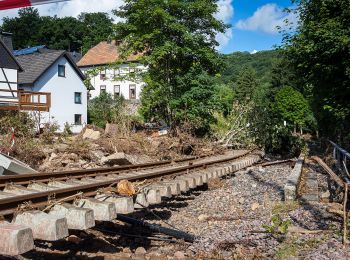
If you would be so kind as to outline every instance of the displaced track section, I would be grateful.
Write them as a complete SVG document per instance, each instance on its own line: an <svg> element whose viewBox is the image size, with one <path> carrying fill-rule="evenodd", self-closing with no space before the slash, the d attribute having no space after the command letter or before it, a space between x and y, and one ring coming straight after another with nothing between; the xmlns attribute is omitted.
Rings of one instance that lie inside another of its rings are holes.
<svg viewBox="0 0 350 260"><path fill-rule="evenodd" d="M19 255L34 248L33 239L52 241L60 240L68 236L68 229L85 230L95 226L95 221L113 221L120 216L131 213L138 209L161 203L163 198L167 198L188 192L208 182L210 178L220 178L259 162L264 153L257 151L238 150L228 154L194 160L150 168L135 168L119 171L111 170L101 176L100 169L95 173L91 170L86 171L90 174L96 174L94 178L88 176L82 171L65 176L65 181L43 178L39 182L26 179L27 186L19 185L20 177L11 178L7 181L18 182L14 184L7 184L0 194L0 214L12 222L0 222L0 248L0 252L9 255ZM132 196L119 196L114 186L125 180L132 182L138 182L139 188L138 193Z"/></svg>
<svg viewBox="0 0 350 260"><path fill-rule="evenodd" d="M38 173L18 175L6 175L0 176L0 188L4 187L9 183L24 185L28 184L31 182L36 181L47 182L53 179L58 180L66 180L70 178L78 178L89 177L104 176L110 174L115 174L133 170L137 171L138 170L151 168L160 167L177 163L182 163L191 161L196 160L203 157L189 157L184 159L161 161L142 164L138 164L121 166L100 168L93 169L75 170L71 171L51 172Z"/></svg>

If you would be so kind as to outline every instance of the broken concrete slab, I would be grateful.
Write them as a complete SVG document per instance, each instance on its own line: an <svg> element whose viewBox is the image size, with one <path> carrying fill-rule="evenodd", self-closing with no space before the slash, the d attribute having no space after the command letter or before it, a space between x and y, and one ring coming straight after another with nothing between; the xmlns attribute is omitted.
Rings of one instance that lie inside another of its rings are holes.
<svg viewBox="0 0 350 260"><path fill-rule="evenodd" d="M64 238L68 236L68 227L66 218L62 217L59 217L47 214L38 210L29 211L23 212L18 214L13 221L16 224L27 226L31 228L33 232L33 238L50 241L56 241Z"/></svg>
<svg viewBox="0 0 350 260"><path fill-rule="evenodd" d="M0 254L4 255L13 256L19 255L28 252L34 248L34 243L33 234L32 230L28 227L22 225L5 222L1 222L0 225Z"/></svg>
<svg viewBox="0 0 350 260"><path fill-rule="evenodd" d="M24 174L37 173L37 171L33 169L28 165L10 156L0 153L0 175L15 175Z"/></svg>
<svg viewBox="0 0 350 260"><path fill-rule="evenodd" d="M132 164L128 159L125 153L121 152L119 153L115 153L110 155L106 157L102 157L101 159L101 163L106 164L111 166L116 165L130 165Z"/></svg>
<svg viewBox="0 0 350 260"><path fill-rule="evenodd" d="M86 128L83 134L83 139L98 140L100 138L101 134L99 131L96 131L92 129Z"/></svg>

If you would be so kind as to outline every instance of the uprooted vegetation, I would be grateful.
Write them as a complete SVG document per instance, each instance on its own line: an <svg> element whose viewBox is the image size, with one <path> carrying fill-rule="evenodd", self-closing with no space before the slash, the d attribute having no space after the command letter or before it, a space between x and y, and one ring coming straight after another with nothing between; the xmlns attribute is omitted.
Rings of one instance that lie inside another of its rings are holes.
<svg viewBox="0 0 350 260"><path fill-rule="evenodd" d="M165 135L160 137L157 131L153 130L132 132L118 131L118 126L114 125L108 124L106 130L99 128L88 126L78 135L62 134L55 133L56 129L53 125L45 124L44 131L40 134L36 133L33 120L26 113L10 112L5 112L1 118L0 139L0 151L21 160L35 169L42 171L55 171L71 169L83 169L128 164L142 163L160 160L171 160L181 158L187 156L201 156L221 153L224 150L218 146L214 146L207 140L203 139L199 139L185 132L177 131L176 136ZM15 137L15 144L11 146L12 127L14 129Z"/></svg>

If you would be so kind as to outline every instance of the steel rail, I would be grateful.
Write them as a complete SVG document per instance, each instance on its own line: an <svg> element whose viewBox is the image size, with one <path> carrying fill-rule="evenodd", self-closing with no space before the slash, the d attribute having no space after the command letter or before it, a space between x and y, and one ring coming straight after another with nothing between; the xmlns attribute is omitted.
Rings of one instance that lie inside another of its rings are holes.
<svg viewBox="0 0 350 260"><path fill-rule="evenodd" d="M72 178L77 179L75 178L91 177L110 174L115 173L121 173L125 171L145 169L167 165L174 163L178 163L196 160L204 157L189 157L183 159L162 161L139 164L120 166L89 169L55 172L36 173L17 175L6 175L0 176L0 188L5 187L7 183L20 184L20 185L27 184L33 181L49 182L53 179L58 180L66 180Z"/></svg>
<svg viewBox="0 0 350 260"><path fill-rule="evenodd" d="M62 201L71 201L75 199L72 196L82 192L84 197L90 197L96 195L98 189L106 188L115 183L121 180L137 181L175 174L184 173L192 169L196 169L220 163L231 161L245 156L252 152L247 150L247 152L239 155L235 155L215 160L190 164L186 166L180 166L175 168L163 169L159 169L152 172L123 177L119 177L106 181L82 185L42 192L39 192L26 195L21 195L8 198L0 199L0 215L11 215L15 213L19 205L29 202L33 207L38 208L48 205L48 199L51 198Z"/></svg>

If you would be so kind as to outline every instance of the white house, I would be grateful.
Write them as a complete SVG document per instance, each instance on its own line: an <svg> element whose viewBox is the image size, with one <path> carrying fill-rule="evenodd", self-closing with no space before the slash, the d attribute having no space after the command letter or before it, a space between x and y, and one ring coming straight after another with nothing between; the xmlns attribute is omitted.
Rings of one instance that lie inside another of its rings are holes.
<svg viewBox="0 0 350 260"><path fill-rule="evenodd" d="M18 100L17 94L18 72L24 71L22 68L11 52L12 48L12 43L7 38L12 36L1 32L0 35L0 109L7 109L15 107Z"/></svg>
<svg viewBox="0 0 350 260"><path fill-rule="evenodd" d="M70 128L73 133L79 133L87 122L87 90L83 81L85 78L68 52L60 50L51 50L40 46L13 52L17 60L25 70L19 73L18 82L18 88L21 90L35 92L29 99L37 99L40 97L33 95L37 92L41 94L40 98L51 99L44 101L50 105L49 110L39 112L40 127L45 123L57 123L60 127L59 132L63 131L65 124L69 124ZM50 96L43 97L43 93L48 93ZM36 116L36 111L31 113Z"/></svg>
<svg viewBox="0 0 350 260"><path fill-rule="evenodd" d="M93 89L89 91L89 97L94 98L100 95L100 93L105 92L112 94L114 96L123 96L126 100L131 101L138 102L140 98L140 94L144 83L140 80L136 80L136 78L130 78L133 74L138 75L147 69L145 66L138 62L140 55L130 55L125 63L120 63L121 61L120 54L118 48L119 42L114 40L109 42L105 41L101 42L87 52L77 64L83 73L87 75L89 71L93 71L97 72L91 77L91 84Z"/></svg>

